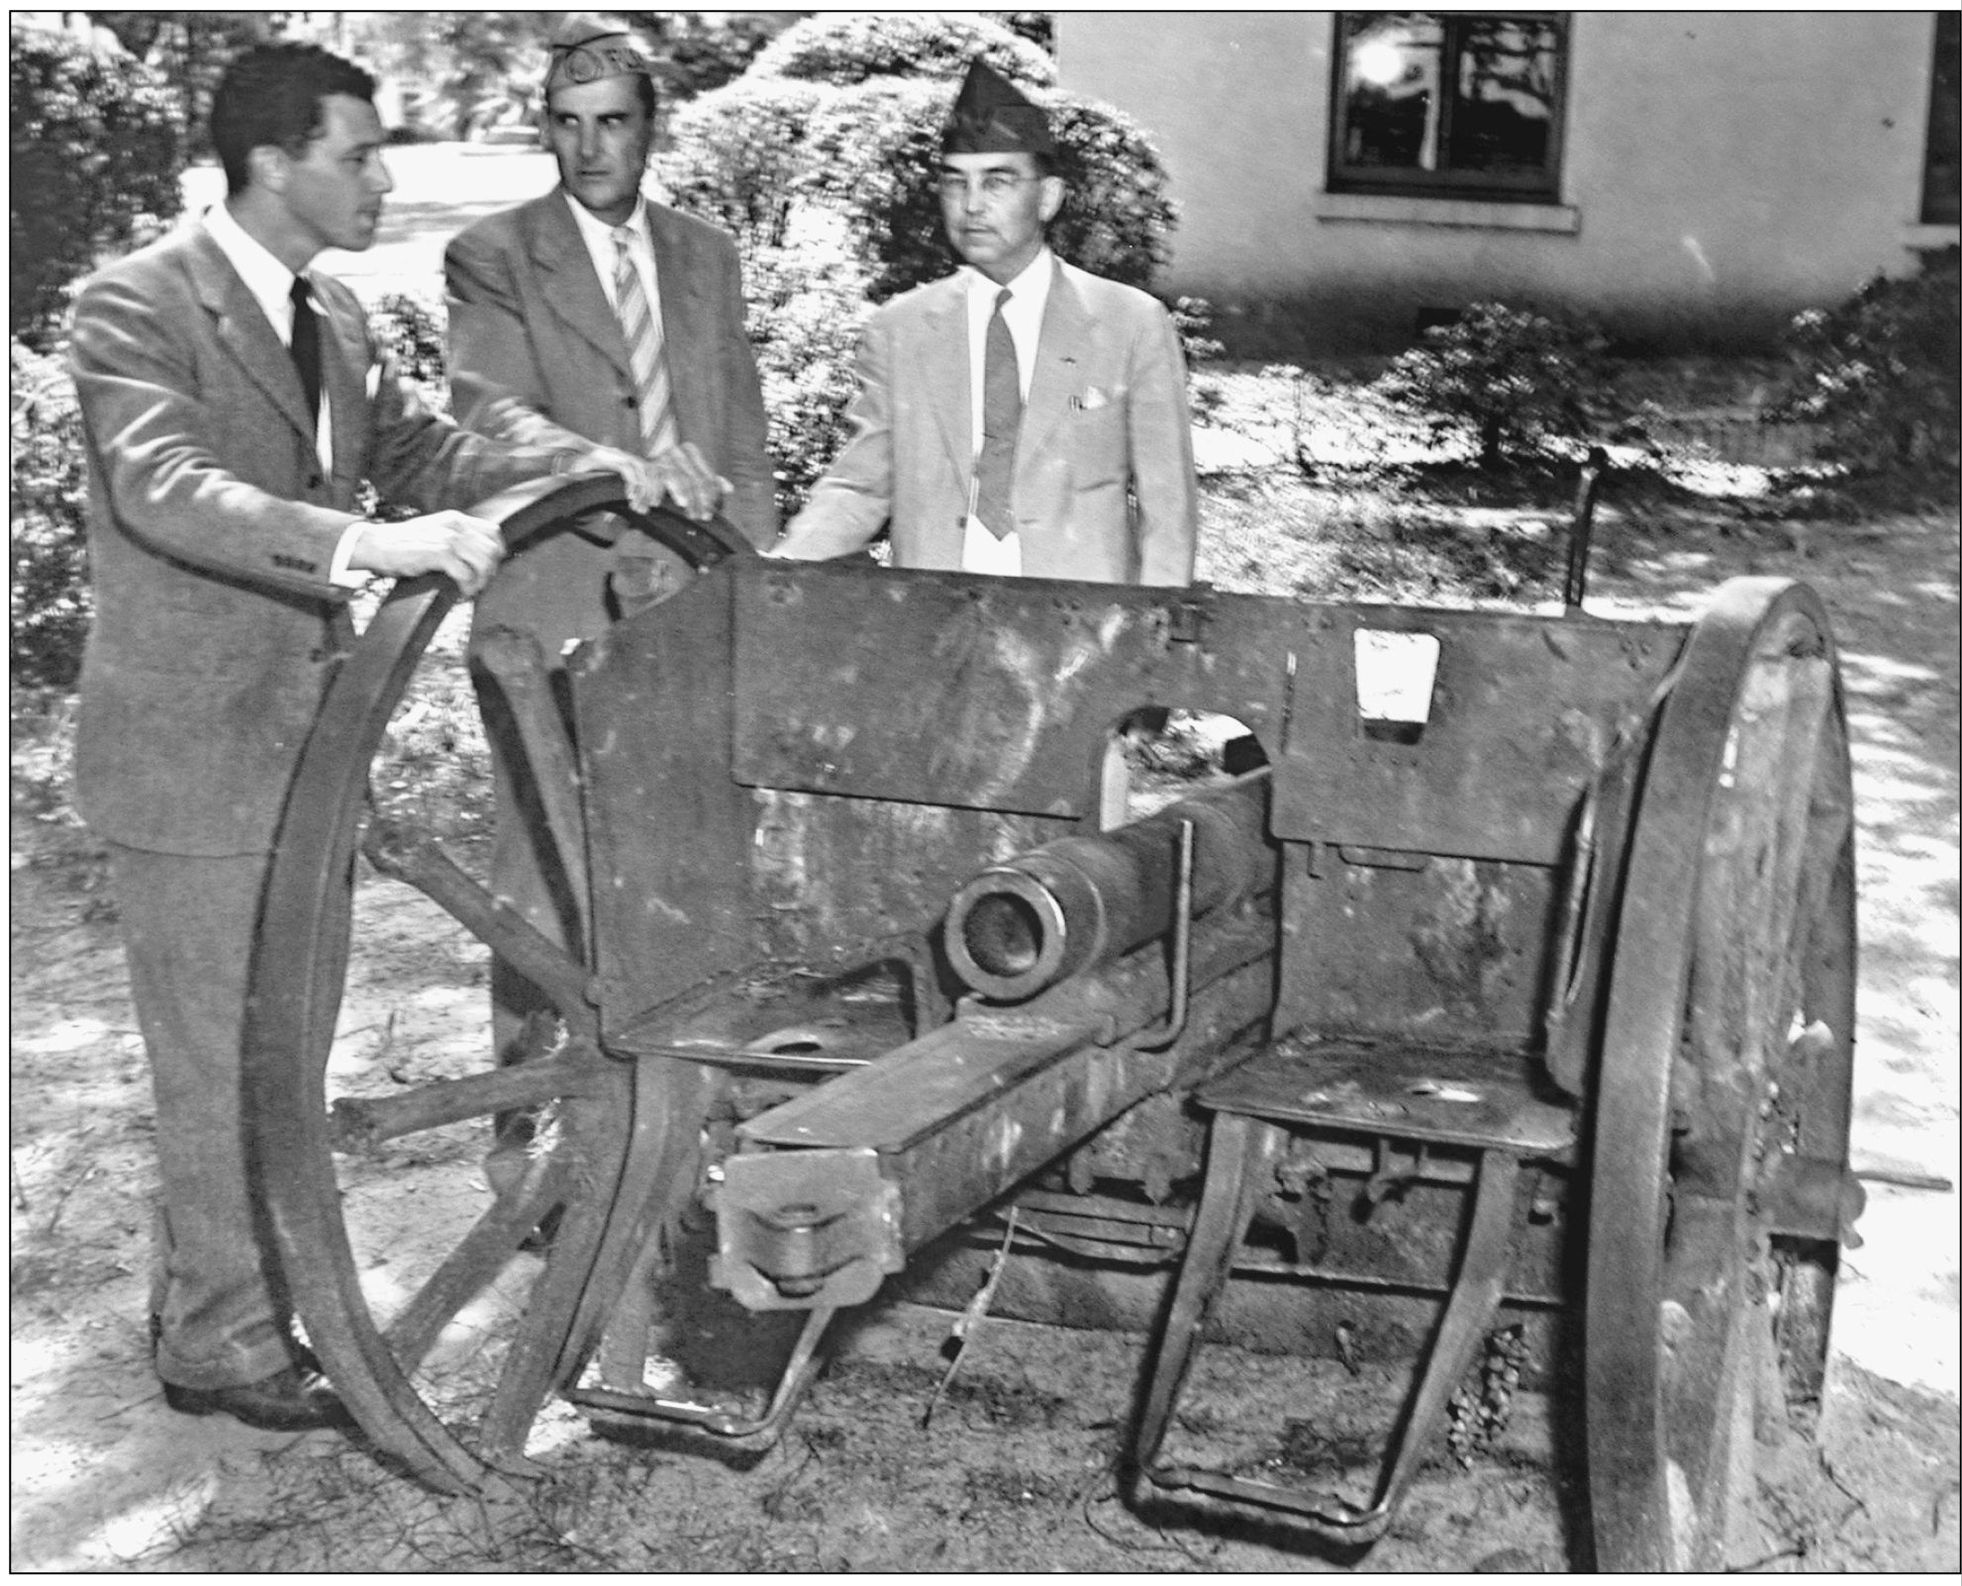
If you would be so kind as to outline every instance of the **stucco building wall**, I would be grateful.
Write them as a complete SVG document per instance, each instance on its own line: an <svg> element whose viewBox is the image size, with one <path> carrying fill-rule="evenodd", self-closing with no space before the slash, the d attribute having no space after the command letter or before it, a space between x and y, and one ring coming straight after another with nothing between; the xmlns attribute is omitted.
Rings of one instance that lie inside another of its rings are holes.
<svg viewBox="0 0 1962 1586"><path fill-rule="evenodd" d="M1911 272L1915 248L1954 240L1957 230L1918 224L1934 26L1930 12L1571 13L1560 203L1549 205L1328 194L1326 172L1334 20L1332 13L1060 13L1056 22L1061 83L1131 114L1158 139L1182 214L1163 288L1212 299L1228 342L1241 352L1378 350L1409 344L1421 310L1451 310L1482 297L1563 305L1596 313L1628 340L1655 346L1739 346L1770 339L1798 307L1835 303L1873 274Z"/></svg>

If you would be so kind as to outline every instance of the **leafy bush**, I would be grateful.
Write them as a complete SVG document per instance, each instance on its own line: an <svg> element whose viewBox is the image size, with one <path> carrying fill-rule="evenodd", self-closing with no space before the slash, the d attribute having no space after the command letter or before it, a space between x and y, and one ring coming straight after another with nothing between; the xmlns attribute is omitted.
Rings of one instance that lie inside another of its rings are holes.
<svg viewBox="0 0 1962 1586"><path fill-rule="evenodd" d="M1424 345L1399 355L1377 383L1377 391L1395 407L1427 421L1434 444L1468 436L1475 440L1481 467L1541 446L1551 438L1589 435L1613 407L1611 381L1605 359L1606 339L1588 323L1486 302L1470 305L1455 323L1425 331Z"/></svg>
<svg viewBox="0 0 1962 1586"><path fill-rule="evenodd" d="M1020 38L1053 55L1055 30L1054 13L1039 11L1001 11L979 13L983 17L1000 24Z"/></svg>
<svg viewBox="0 0 1962 1586"><path fill-rule="evenodd" d="M40 354L16 339L9 349L12 376L10 500L10 652L14 680L35 686L70 688L77 677L92 610L87 580L85 509L87 487L82 423L72 381L60 357Z"/></svg>
<svg viewBox="0 0 1962 1586"><path fill-rule="evenodd" d="M185 128L176 99L160 77L129 56L96 52L63 34L16 26L10 37L10 334L45 352L52 343L72 285L107 251L123 251L155 234L182 209L179 178L185 162Z"/></svg>
<svg viewBox="0 0 1962 1586"><path fill-rule="evenodd" d="M729 230L747 248L782 246L789 217L791 186L803 160L808 123L823 90L814 84L777 79L756 80L745 78L679 109L671 122L669 151L661 157L660 174L675 206Z"/></svg>
<svg viewBox="0 0 1962 1586"><path fill-rule="evenodd" d="M820 207L845 218L847 248L869 265L868 290L876 302L946 274L952 265L934 184L940 140L956 87L949 82L885 78L827 91L745 81L696 101L676 117L676 153L663 161L661 175L679 206L736 230L739 237L760 246L780 246L799 207ZM1133 121L1106 106L1056 90L1031 94L1048 109L1069 194L1048 235L1058 253L1084 269L1143 287L1165 259L1175 215L1157 151Z"/></svg>
<svg viewBox="0 0 1962 1586"><path fill-rule="evenodd" d="M769 450L776 469L778 508L786 521L795 514L846 438L845 409L855 389L854 356L858 333L869 310L863 273L846 261L836 246L814 246L805 238L800 246L757 251L746 264L747 330L756 353L769 427Z"/></svg>
<svg viewBox="0 0 1962 1586"><path fill-rule="evenodd" d="M1809 310L1794 318L1785 343L1794 367L1788 385L1770 411L1771 417L1816 422L1826 427L1821 455L1866 471L1922 467L1954 478L1962 437L1958 431L1958 249L1952 246L1927 258L1919 275L1907 279L1877 277L1832 311Z"/></svg>
<svg viewBox="0 0 1962 1586"><path fill-rule="evenodd" d="M450 413L446 342L448 312L440 300L398 292L384 295L368 313L370 328L379 350L392 358L399 372L414 384L424 404L436 413Z"/></svg>
<svg viewBox="0 0 1962 1586"><path fill-rule="evenodd" d="M958 79L964 75L971 60L979 57L1008 80L1024 86L1044 87L1055 83L1055 64L1047 52L997 22L971 14L923 12L822 13L792 24L758 55L749 70L752 78L790 78L847 86L878 77L916 77Z"/></svg>
<svg viewBox="0 0 1962 1586"><path fill-rule="evenodd" d="M679 102L721 87L741 76L772 37L773 23L766 13L651 13L660 26L654 29L661 53L668 66L662 84L664 97ZM639 14L643 26L649 26L650 14Z"/></svg>

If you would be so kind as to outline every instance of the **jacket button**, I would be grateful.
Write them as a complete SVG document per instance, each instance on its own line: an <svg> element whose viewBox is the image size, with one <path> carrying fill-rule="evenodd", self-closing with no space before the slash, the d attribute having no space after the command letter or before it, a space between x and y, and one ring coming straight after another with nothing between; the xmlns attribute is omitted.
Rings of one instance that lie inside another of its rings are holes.
<svg viewBox="0 0 1962 1586"><path fill-rule="evenodd" d="M323 483L321 476L317 474L313 474L309 476L307 483L309 489L319 489Z"/></svg>
<svg viewBox="0 0 1962 1586"><path fill-rule="evenodd" d="M623 398L623 406L630 410L637 408L637 398L631 395Z"/></svg>
<svg viewBox="0 0 1962 1586"><path fill-rule="evenodd" d="M318 663L326 660L326 651L320 648L315 648L308 651L307 658L310 662Z"/></svg>

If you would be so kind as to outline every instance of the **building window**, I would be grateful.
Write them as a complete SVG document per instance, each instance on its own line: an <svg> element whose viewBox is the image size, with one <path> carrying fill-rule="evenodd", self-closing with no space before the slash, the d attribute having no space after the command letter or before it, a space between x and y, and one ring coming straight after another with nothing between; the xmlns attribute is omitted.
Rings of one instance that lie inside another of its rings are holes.
<svg viewBox="0 0 1962 1586"><path fill-rule="evenodd" d="M1375 12L1337 14L1330 190L1557 202L1567 39L1565 18L1551 14Z"/></svg>
<svg viewBox="0 0 1962 1586"><path fill-rule="evenodd" d="M1924 184L1921 220L1927 224L1956 225L1962 218L1962 168L1958 152L1958 98L1962 93L1958 70L1959 41L1958 24L1962 19L1955 11L1936 14L1931 95L1924 165Z"/></svg>

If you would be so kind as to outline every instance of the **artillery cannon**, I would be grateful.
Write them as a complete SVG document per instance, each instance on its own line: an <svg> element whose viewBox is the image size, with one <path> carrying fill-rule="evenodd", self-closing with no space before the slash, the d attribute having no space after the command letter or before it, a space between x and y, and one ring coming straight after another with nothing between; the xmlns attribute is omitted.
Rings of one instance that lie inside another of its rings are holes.
<svg viewBox="0 0 1962 1586"><path fill-rule="evenodd" d="M655 513L640 519L693 573L678 593L573 653L562 713L537 655L504 640L482 647L508 702L566 905L552 930L529 927L417 835L370 816L367 769L452 591L433 578L399 585L338 674L295 780L264 905L247 1038L247 1116L284 1272L313 1344L374 1445L445 1491L524 1475L532 1423L555 1396L593 1418L749 1449L778 1437L821 1364L834 1319L891 1293L970 1294L980 1218L1005 1253L997 1306L1046 1320L1115 1319L1155 1334L1126 1451L1137 1497L1278 1519L1303 1537L1362 1546L1383 1533L1464 1374L1500 1319L1518 1327L1540 1374L1577 1357L1595 1562L1616 1569L1712 1566L1749 1480L1754 1439L1820 1397L1838 1253L1860 1195L1847 1169L1855 950L1850 773L1837 661L1824 611L1804 586L1754 578L1725 585L1693 626L1388 607L761 561L729 531ZM357 852L420 888L534 982L554 1007L517 1063L476 1056L380 1094L341 1095L334 1032L348 966ZM1203 1342L1224 1335L1317 1352L1358 1326L1374 1352L1410 1360L1409 1390L1368 1491L1321 1491L1183 1447L1175 1407ZM1144 705L1223 713L1258 740L1267 765L1135 823L1117 825L1104 774L1118 726ZM453 1232L432 1268L406 1283L362 1197L374 1175L449 1158L471 1180L495 1129L514 1169L420 1209ZM588 475L492 502L514 552L586 510L623 507L617 480ZM1390 645L1435 659L1412 704L1376 703L1368 658ZM731 1346L743 1360L775 1348L767 1393L701 1390ZM478 1368L465 1391L435 1365L459 1339Z"/></svg>

